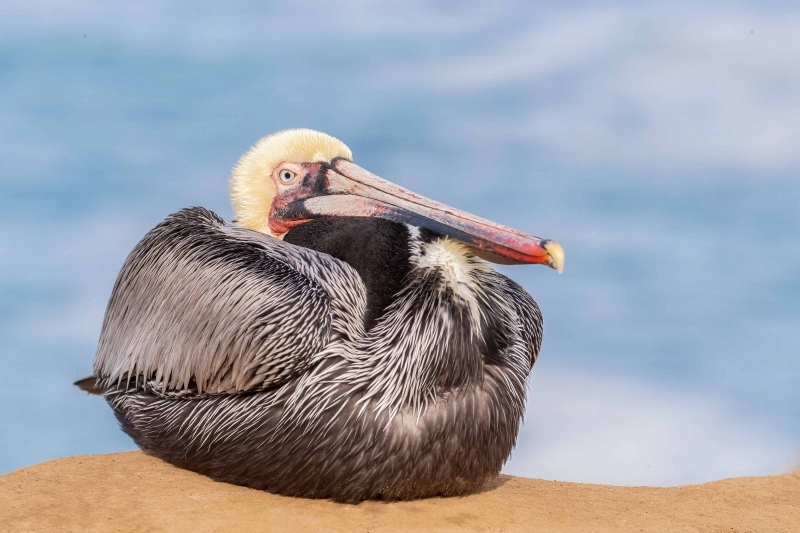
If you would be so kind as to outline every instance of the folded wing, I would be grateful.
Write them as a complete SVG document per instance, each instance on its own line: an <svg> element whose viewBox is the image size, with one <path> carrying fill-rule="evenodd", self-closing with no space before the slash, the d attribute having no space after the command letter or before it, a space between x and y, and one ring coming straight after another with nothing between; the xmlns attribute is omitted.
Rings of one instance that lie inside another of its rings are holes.
<svg viewBox="0 0 800 533"><path fill-rule="evenodd" d="M274 387L303 372L312 362L312 358L333 339L358 329L364 305L364 290L358 275L346 264L327 256L230 224L206 209L188 208L171 215L144 237L127 259L119 275L109 303L94 364L95 375L102 384L144 384L162 394L234 394Z"/></svg>

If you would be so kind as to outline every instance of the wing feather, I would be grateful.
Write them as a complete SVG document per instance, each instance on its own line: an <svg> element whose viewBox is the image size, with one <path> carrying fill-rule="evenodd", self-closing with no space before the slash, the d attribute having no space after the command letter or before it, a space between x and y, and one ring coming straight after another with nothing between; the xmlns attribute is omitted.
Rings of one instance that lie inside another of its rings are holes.
<svg viewBox="0 0 800 533"><path fill-rule="evenodd" d="M292 245L230 224L211 212L201 208L188 208L173 214L148 233L129 255L118 277L107 309L94 366L95 374L108 384L124 382L147 383L151 388L164 393L179 391L202 394L239 393L275 386L302 372L309 366L312 357L330 341L332 329L331 298L323 285L308 274L311 261L303 255L317 252L292 250ZM334 272L346 283L352 283L358 276L335 264ZM297 268L298 257L304 258L304 268ZM359 301L355 303L349 313L357 313Z"/></svg>

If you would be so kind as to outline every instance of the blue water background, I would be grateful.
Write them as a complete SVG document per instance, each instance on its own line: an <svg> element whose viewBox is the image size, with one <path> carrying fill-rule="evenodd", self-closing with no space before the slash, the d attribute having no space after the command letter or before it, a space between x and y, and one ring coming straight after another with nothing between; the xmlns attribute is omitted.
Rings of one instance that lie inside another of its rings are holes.
<svg viewBox="0 0 800 533"><path fill-rule="evenodd" d="M103 401L80 392L70 384L89 373L107 299L122 261L139 238L167 214L184 206L202 205L230 218L226 181L237 158L262 135L289 127L310 127L333 134L348 143L358 164L414 191L524 231L559 240L567 251L564 275L539 267L502 268L535 296L545 315L545 344L532 376L527 418L507 473L556 479L627 484L673 484L790 470L800 462L800 10L791 3L751 2L698 4L613 2L523 3L342 2L335 4L177 3L10 2L0 10L0 473L59 456L133 449Z"/></svg>

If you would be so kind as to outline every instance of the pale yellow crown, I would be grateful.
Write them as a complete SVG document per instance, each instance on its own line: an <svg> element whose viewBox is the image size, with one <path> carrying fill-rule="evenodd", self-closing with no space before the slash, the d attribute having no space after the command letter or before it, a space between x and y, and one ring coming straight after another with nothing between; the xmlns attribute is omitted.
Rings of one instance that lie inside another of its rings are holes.
<svg viewBox="0 0 800 533"><path fill-rule="evenodd" d="M275 133L259 140L239 161L233 170L230 185L231 201L234 215L240 225L258 231L272 235L268 219L271 206L276 193L275 185L271 177L273 170L281 163L329 162L335 158L340 157L352 160L351 150L343 143L330 135L308 129L291 129Z"/></svg>

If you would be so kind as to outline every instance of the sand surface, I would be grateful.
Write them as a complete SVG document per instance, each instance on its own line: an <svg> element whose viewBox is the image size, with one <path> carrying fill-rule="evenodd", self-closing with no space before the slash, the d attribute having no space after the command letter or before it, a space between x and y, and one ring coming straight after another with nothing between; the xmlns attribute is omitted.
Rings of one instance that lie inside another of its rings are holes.
<svg viewBox="0 0 800 533"><path fill-rule="evenodd" d="M800 532L800 472L774 476L731 479L700 485L669 488L601 486L502 476L494 486L473 496L392 503L368 502L357 505L284 497L213 481L198 474L176 468L139 452L92 456L79 456L53 460L0 476L0 531L162 532L205 531L248 532L279 531L382 532L415 531L678 532Z"/></svg>

